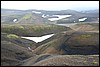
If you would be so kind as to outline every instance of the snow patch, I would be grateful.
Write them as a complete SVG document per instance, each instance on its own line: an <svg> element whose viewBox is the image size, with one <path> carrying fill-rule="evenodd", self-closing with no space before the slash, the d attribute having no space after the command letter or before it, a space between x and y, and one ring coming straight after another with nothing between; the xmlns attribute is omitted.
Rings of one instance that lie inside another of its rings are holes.
<svg viewBox="0 0 100 67"><path fill-rule="evenodd" d="M17 20L18 19L14 19L13 22L16 22Z"/></svg>
<svg viewBox="0 0 100 67"><path fill-rule="evenodd" d="M72 16L73 15L54 15L52 16L57 16L59 18L50 18L47 20L54 21L59 20L64 18Z"/></svg>
<svg viewBox="0 0 100 67"><path fill-rule="evenodd" d="M48 34L50 35L46 35L39 37L20 37L23 38L28 39L36 42L37 43L45 40L53 36L55 34ZM30 48L29 47L29 49L30 49Z"/></svg>
<svg viewBox="0 0 100 67"><path fill-rule="evenodd" d="M88 18L82 18L80 19L78 20L80 21L84 21Z"/></svg>
<svg viewBox="0 0 100 67"><path fill-rule="evenodd" d="M43 14L42 17L45 18L46 18L45 14Z"/></svg>
<svg viewBox="0 0 100 67"><path fill-rule="evenodd" d="M42 17L45 18L50 16L48 15L43 14Z"/></svg>
<svg viewBox="0 0 100 67"><path fill-rule="evenodd" d="M41 14L41 12L33 11L32 12L32 13Z"/></svg>

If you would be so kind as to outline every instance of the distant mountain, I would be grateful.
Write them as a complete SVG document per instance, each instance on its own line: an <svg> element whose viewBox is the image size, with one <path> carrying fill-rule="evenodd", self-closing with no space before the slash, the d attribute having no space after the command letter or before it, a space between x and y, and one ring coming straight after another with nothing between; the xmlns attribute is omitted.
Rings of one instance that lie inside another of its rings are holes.
<svg viewBox="0 0 100 67"><path fill-rule="evenodd" d="M8 9L1 9L1 23L34 23L32 24L36 23L34 24L43 23L54 23L52 24L57 23L72 23L76 22L74 23L80 22L79 19L86 18L88 18L84 21L82 22L98 22L99 14L99 10L98 9L96 10L80 11L82 12L78 11L72 10L66 10L54 11L40 10L33 9L29 10L22 10ZM48 19L53 18L55 18L53 19L58 18L60 17L54 16L55 15L72 15L70 17L66 17L58 20L51 21ZM14 19L16 19L16 22L14 22Z"/></svg>
<svg viewBox="0 0 100 67"><path fill-rule="evenodd" d="M44 23L49 21L47 20L46 19L41 17L40 15L33 13L32 14L32 10L19 10L5 9L1 9L1 23L6 23L4 24L11 23ZM16 19L16 22L14 22L14 19Z"/></svg>
<svg viewBox="0 0 100 67"><path fill-rule="evenodd" d="M9 9L5 9L1 8L1 14L6 15L20 15L28 13L23 10L21 10Z"/></svg>
<svg viewBox="0 0 100 67"><path fill-rule="evenodd" d="M71 16L70 18L65 18L57 21L57 23L63 24L62 23L75 23L75 22L99 22L99 10L98 9L96 10L81 11L82 12L74 13L74 15ZM86 20L83 21L79 21L79 19L83 19L83 18L86 18ZM71 11L70 11L71 12ZM72 12L73 13L73 12Z"/></svg>
<svg viewBox="0 0 100 67"><path fill-rule="evenodd" d="M81 11L83 13L99 13L99 9L94 9L96 10L93 10Z"/></svg>
<svg viewBox="0 0 100 67"><path fill-rule="evenodd" d="M29 23L40 24L44 23L49 20L45 20L47 19L41 17L41 16L35 14L29 13L25 14L23 17L22 16L20 20L15 23Z"/></svg>

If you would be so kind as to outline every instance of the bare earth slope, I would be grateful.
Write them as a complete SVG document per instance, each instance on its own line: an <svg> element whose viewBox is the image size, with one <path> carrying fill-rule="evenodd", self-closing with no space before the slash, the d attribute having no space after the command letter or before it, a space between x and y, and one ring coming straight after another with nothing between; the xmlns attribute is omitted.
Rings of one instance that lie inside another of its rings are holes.
<svg viewBox="0 0 100 67"><path fill-rule="evenodd" d="M39 54L43 54L48 53L53 54L72 54L70 55L75 54L83 54L81 55L86 54L98 54L99 52L99 33L91 32L74 32L73 34L71 31L69 36L69 32L65 32L63 33L59 33L62 34L59 38L56 38L49 42L41 45L37 47L37 48L33 50L33 53L41 55Z"/></svg>

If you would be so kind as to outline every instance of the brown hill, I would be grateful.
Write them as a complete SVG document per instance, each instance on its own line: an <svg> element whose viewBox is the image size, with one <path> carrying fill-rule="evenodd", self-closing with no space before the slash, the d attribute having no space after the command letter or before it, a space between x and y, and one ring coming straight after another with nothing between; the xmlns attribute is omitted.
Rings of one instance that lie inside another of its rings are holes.
<svg viewBox="0 0 100 67"><path fill-rule="evenodd" d="M11 35L13 34L10 35L11 34L4 34L4 33L0 36L2 37L1 40L1 66L14 66L18 64L24 60L29 58L33 56L35 56L35 54L34 54L26 48L28 47L26 46L31 46L27 44L30 44L35 43L27 40L20 39L19 36L18 38L16 34L15 36L14 33L12 37ZM25 41L23 42L27 41L29 43L21 43L21 42ZM16 41L16 39L19 39L19 40L20 41ZM10 36L6 36L8 35Z"/></svg>
<svg viewBox="0 0 100 67"><path fill-rule="evenodd" d="M99 64L99 56L97 55L56 55L52 54L54 55L48 54L42 54L35 57L32 57L24 61L19 65L22 66L98 66Z"/></svg>
<svg viewBox="0 0 100 67"><path fill-rule="evenodd" d="M91 32L76 32L66 31L68 32L59 33L59 35L58 36L60 37L55 37L52 41L46 43L39 46L35 49L34 48L33 53L38 54L43 54L47 53L54 54L72 54L70 55L75 54L83 54L81 55L86 54L98 54L99 52L99 33Z"/></svg>
<svg viewBox="0 0 100 67"><path fill-rule="evenodd" d="M58 55L60 56L56 56L46 59L45 59L30 66L98 66L99 64L99 56L88 55L84 56L86 55ZM91 60L90 61L90 59L91 59Z"/></svg>
<svg viewBox="0 0 100 67"><path fill-rule="evenodd" d="M79 23L77 24L69 27L72 29L76 31L99 31L99 23Z"/></svg>

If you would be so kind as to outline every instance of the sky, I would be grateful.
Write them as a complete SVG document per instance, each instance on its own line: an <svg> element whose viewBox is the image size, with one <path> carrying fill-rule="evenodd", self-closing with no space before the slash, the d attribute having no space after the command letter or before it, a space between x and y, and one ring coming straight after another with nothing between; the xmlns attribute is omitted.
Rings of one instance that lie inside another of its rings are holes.
<svg viewBox="0 0 100 67"><path fill-rule="evenodd" d="M64 10L68 9L77 10L86 10L99 9L99 1L1 1L1 8L14 9L25 10L30 9L45 10L54 10L52 11L59 10Z"/></svg>

